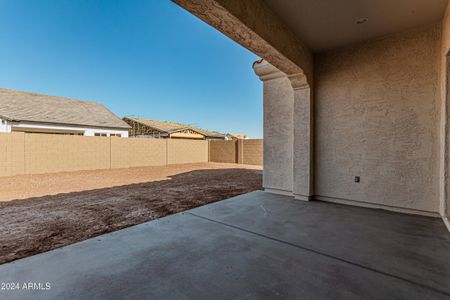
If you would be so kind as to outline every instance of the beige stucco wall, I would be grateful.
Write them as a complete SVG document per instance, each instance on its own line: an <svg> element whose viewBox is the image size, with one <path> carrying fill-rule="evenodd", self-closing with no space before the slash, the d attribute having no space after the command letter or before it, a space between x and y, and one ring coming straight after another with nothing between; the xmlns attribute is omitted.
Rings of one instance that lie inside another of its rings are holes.
<svg viewBox="0 0 450 300"><path fill-rule="evenodd" d="M14 175L23 174L25 170L24 143L25 133L0 133L0 176L12 176Z"/></svg>
<svg viewBox="0 0 450 300"><path fill-rule="evenodd" d="M450 173L450 106L450 55L450 4L449 4L443 19L442 26L442 31L441 50L439 58L440 68L440 81L439 81L441 89L441 129L440 133L441 141L440 178L441 182L440 191L440 211L442 216L450 217L450 181L449 177Z"/></svg>
<svg viewBox="0 0 450 300"><path fill-rule="evenodd" d="M125 139L114 137L111 140L111 168L123 168L145 166L150 166L165 165L167 162L167 139L153 139L133 138Z"/></svg>
<svg viewBox="0 0 450 300"><path fill-rule="evenodd" d="M448 54L450 50L450 4L449 2L445 15L443 19L442 30L442 55L444 55L444 56Z"/></svg>
<svg viewBox="0 0 450 300"><path fill-rule="evenodd" d="M187 140L167 139L168 147L168 164L178 164L189 163L204 162L208 162L208 141L202 140Z"/></svg>
<svg viewBox="0 0 450 300"><path fill-rule="evenodd" d="M316 126L315 181L316 195L321 196L379 204L396 207L433 212L439 212L438 180L439 168L439 110L438 71L437 58L439 54L440 38L440 24L437 25L389 36L362 44L322 54L315 57L315 108ZM355 183L353 176L361 176L361 183Z"/></svg>
<svg viewBox="0 0 450 300"><path fill-rule="evenodd" d="M242 162L243 164L256 165L262 165L263 163L263 140L261 139L248 139L246 140L242 140L242 147L243 157Z"/></svg>
<svg viewBox="0 0 450 300"><path fill-rule="evenodd" d="M294 134L293 129L294 93L290 82L285 75L277 78L264 81L263 89L264 113L264 127L263 180L263 187L266 189L276 190L288 193L292 193L293 189L293 152Z"/></svg>
<svg viewBox="0 0 450 300"><path fill-rule="evenodd" d="M213 162L230 163L237 163L237 140L227 140L229 141L221 140L210 140L209 143L209 161Z"/></svg>

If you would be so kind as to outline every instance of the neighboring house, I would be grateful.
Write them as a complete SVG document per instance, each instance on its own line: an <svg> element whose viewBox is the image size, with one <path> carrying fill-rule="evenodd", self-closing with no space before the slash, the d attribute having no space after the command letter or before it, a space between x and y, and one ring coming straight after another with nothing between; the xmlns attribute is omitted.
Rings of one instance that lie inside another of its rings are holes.
<svg viewBox="0 0 450 300"><path fill-rule="evenodd" d="M225 135L217 132L213 132L180 123L152 120L148 120L136 118L130 118L126 117L122 119L131 126L130 136L134 137L155 138L167 138L190 139L206 140L219 139L225 140L226 136Z"/></svg>
<svg viewBox="0 0 450 300"><path fill-rule="evenodd" d="M234 134L228 133L230 134L226 134L227 139L234 140L243 139L247 139L247 136L243 134Z"/></svg>
<svg viewBox="0 0 450 300"><path fill-rule="evenodd" d="M93 136L111 136L128 137L128 131L130 126L101 104L94 102L84 101L55 96L51 96L26 92L4 89L0 89L0 132L17 132L40 133L63 134Z"/></svg>

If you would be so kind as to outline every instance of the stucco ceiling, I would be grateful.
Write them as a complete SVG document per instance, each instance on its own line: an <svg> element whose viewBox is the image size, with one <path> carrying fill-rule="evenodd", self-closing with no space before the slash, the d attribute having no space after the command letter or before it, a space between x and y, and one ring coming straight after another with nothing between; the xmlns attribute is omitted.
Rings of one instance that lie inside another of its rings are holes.
<svg viewBox="0 0 450 300"><path fill-rule="evenodd" d="M319 52L363 41L388 34L401 31L435 22L442 19L448 0L265 0L272 9L304 42L313 52ZM359 18L368 18L367 22L359 25L355 24Z"/></svg>

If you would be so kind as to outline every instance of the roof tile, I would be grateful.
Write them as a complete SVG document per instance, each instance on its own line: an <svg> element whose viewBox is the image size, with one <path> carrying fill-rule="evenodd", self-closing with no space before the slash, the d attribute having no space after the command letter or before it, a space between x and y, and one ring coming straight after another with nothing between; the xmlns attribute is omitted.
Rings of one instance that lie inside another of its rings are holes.
<svg viewBox="0 0 450 300"><path fill-rule="evenodd" d="M62 97L31 93L27 92L4 89L0 89L0 116L11 121L20 121L39 122L89 126L127 129L131 127L100 103L78 100Z"/></svg>

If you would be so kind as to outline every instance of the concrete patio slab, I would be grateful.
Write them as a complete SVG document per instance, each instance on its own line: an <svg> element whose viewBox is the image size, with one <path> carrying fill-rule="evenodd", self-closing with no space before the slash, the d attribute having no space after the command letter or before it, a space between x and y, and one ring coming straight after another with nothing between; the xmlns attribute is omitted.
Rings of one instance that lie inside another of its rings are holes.
<svg viewBox="0 0 450 300"><path fill-rule="evenodd" d="M445 291L450 294L450 235L441 219L379 210L314 201L310 202L297 201L289 197L261 192L253 192L240 197L201 207L191 212L196 215L290 243L384 273Z"/></svg>
<svg viewBox="0 0 450 300"><path fill-rule="evenodd" d="M45 253L0 266L0 282L19 282L50 283L51 290L0 290L0 299L141 299L145 298L184 299L231 299L292 298L313 299L450 299L449 283L439 277L449 278L449 261L446 256L439 257L446 246L450 252L450 240L444 228L437 225L440 220L411 216L406 216L415 222L399 217L392 235L402 233L398 228L410 226L409 231L425 226L426 230L419 230L404 247L410 247L413 239L419 244L423 242L421 256L412 256L402 261L413 266L404 266L405 274L397 266L399 274L389 274L393 269L385 269L385 265L370 267L376 264L370 258L380 261L383 256L394 263L390 252L383 249L373 250L364 256L341 256L344 248L327 249L323 241L329 239L355 245L348 251L368 251L368 238L360 238L365 230L368 237L383 240L378 234L380 227L391 228L385 224L392 213L350 207L323 203L303 203L290 200L290 198L255 192L122 230ZM372 226L358 226L347 220L349 212L364 214ZM335 235L327 236L322 223L335 222ZM420 281L415 266L420 269L427 265L438 270L424 274ZM436 231L435 236L440 242L431 243L430 225ZM437 247L434 257L428 257L429 247ZM400 250L404 240L400 234L397 246ZM341 216L327 216L330 212ZM378 222L371 214L378 214ZM355 262L349 258L356 257L359 261ZM239 221L240 213L245 220ZM350 240L353 235L359 239ZM292 231L291 235L282 232ZM406 256L411 254L405 249ZM309 216L304 210L315 216Z"/></svg>

